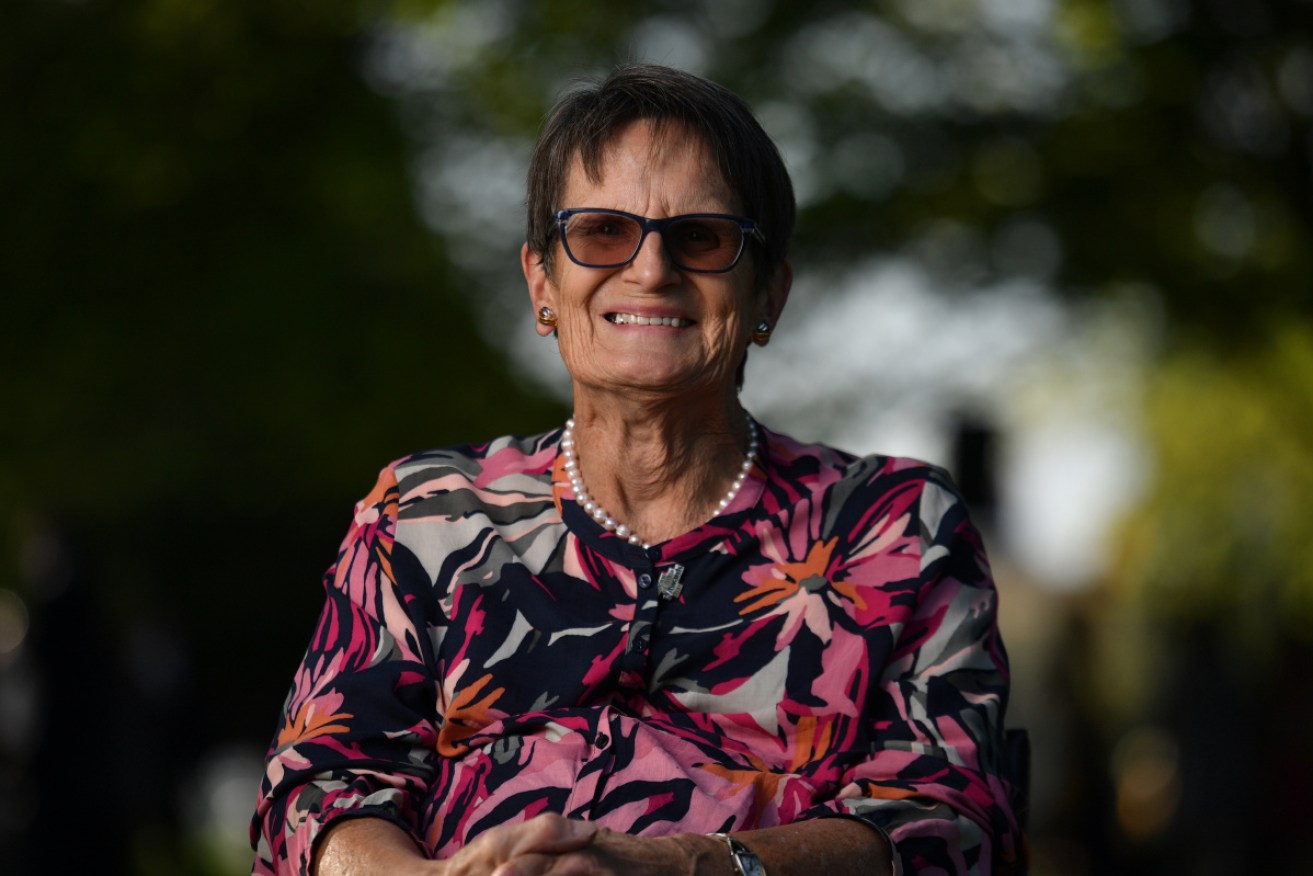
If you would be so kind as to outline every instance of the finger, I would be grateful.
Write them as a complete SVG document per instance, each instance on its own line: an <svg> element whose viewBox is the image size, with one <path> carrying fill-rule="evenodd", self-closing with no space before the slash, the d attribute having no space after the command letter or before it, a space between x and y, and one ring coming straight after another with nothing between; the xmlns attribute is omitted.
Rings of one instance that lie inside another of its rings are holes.
<svg viewBox="0 0 1313 876"><path fill-rule="evenodd" d="M492 876L571 876L571 874L561 871L560 866L562 860L559 856L551 854L531 854L520 855L500 865L492 872Z"/></svg>
<svg viewBox="0 0 1313 876"><path fill-rule="evenodd" d="M593 823L565 817L554 813L543 813L520 825L511 844L512 855L516 856L535 853L560 853L581 848L592 842L599 828Z"/></svg>

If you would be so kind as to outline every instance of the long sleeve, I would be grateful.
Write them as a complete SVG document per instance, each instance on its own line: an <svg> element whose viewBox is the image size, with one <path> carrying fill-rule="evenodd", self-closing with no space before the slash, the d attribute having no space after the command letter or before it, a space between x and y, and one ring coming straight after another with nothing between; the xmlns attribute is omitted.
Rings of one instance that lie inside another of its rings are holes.
<svg viewBox="0 0 1313 876"><path fill-rule="evenodd" d="M398 509L398 486L391 467L387 468L369 496L356 505L354 518L335 565L324 575L325 601L314 636L296 673L267 762L251 833L256 852L255 874L307 874L316 837L337 818L367 815L389 818L417 837L416 807L432 775L436 734L434 685L424 657L423 637L417 634L421 600L406 599L398 590L392 568L392 549Z"/></svg>
<svg viewBox="0 0 1313 876"><path fill-rule="evenodd" d="M884 831L894 844L896 870L903 873L936 872L974 874L1008 870L1021 855L1019 836L1002 773L1004 713L1008 688L1007 661L996 627L997 596L979 534L970 524L964 503L944 472L932 468L921 489L914 520L920 543L920 578L902 594L912 610L899 630L875 691L872 756L852 768L836 801L847 814L857 816Z"/></svg>

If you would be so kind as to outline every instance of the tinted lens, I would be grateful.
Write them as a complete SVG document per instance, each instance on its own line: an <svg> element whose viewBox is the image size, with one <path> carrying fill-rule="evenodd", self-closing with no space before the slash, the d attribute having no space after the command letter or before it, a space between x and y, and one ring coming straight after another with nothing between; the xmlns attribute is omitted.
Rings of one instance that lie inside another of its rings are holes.
<svg viewBox="0 0 1313 876"><path fill-rule="evenodd" d="M572 216L568 219L565 230L565 242L571 256L577 261L586 265L599 267L620 265L628 261L635 255L641 235L641 229L637 222L626 216L603 213L580 213Z"/></svg>
<svg viewBox="0 0 1313 876"><path fill-rule="evenodd" d="M675 265L683 269L704 272L721 272L729 270L736 264L744 245L743 221L733 217L710 215L692 215L667 219L647 220L626 214L601 210L585 210L577 212L562 211L565 221L563 237L566 250L572 260L584 266L598 268L620 267L635 258L646 230L661 234L664 249Z"/></svg>
<svg viewBox="0 0 1313 876"><path fill-rule="evenodd" d="M663 232L664 243L676 263L687 268L705 271L719 271L728 268L738 256L743 242L743 232L738 222L731 219L704 217L694 217L673 222Z"/></svg>

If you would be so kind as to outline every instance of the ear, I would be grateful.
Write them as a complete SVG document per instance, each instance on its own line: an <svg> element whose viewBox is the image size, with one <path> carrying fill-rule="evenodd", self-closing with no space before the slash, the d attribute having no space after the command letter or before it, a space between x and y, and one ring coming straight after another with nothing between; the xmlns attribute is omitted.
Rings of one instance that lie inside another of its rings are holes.
<svg viewBox="0 0 1313 876"><path fill-rule="evenodd" d="M526 281L533 311L535 315L535 327L539 335L545 337L553 333L554 329L537 322L536 315L540 308L545 306L551 308L559 314L556 297L556 289L542 256L530 250L526 242L521 248L521 258L522 268Z"/></svg>

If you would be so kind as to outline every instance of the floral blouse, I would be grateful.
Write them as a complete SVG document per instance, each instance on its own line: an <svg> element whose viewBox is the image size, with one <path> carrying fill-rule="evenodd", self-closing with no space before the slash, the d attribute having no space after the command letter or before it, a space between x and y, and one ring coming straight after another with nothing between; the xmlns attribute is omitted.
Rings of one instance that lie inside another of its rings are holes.
<svg viewBox="0 0 1313 876"><path fill-rule="evenodd" d="M575 503L559 450L560 432L422 453L385 467L374 490L360 502L336 563L325 576L326 601L271 746L252 829L256 874L308 873L315 838L340 817L379 816L399 824L433 857L447 857L489 827L552 811L638 835L737 831L823 817L858 817L888 836L901 872L985 873L1018 857L1020 842L1000 764L1007 661L995 624L997 598L980 539L946 473L922 462L883 456L857 457L764 430L756 466L729 508L696 530L645 550L608 533Z"/></svg>

